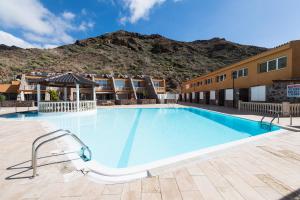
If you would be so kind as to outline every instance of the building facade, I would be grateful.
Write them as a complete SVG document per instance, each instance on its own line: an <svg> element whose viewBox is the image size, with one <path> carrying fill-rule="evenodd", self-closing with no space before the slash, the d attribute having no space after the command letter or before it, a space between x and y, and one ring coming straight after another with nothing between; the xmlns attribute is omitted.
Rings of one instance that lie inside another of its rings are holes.
<svg viewBox="0 0 300 200"><path fill-rule="evenodd" d="M82 75L98 83L99 85L96 89L96 97L99 102L115 101L120 100L129 100L156 99L158 102L160 99L160 95L166 93L166 84L164 79L159 79L153 78L149 76L139 76L135 77L121 76L115 77L108 75L96 75L86 74ZM41 73L39 72L34 72L30 74L24 74L17 76L17 80L12 82L11 84L0 84L0 93L8 97L7 100L15 100L24 101L31 100L36 101L37 97L37 88L35 80L51 76L56 74ZM65 93L58 88L46 87L41 87L41 99L46 101L50 100L49 90L54 90L59 91L60 95L61 94ZM83 100L87 100L92 98L92 89L86 88L80 88L80 98ZM68 100L74 101L75 95L75 88L68 88Z"/></svg>
<svg viewBox="0 0 300 200"><path fill-rule="evenodd" d="M288 97L287 92L287 85L293 85L299 83L300 77L300 40L290 42L239 62L223 68L187 81L182 83L180 97L181 101L226 106L236 106L239 100L243 101L262 102L282 102L286 101L293 102L300 102L300 98Z"/></svg>

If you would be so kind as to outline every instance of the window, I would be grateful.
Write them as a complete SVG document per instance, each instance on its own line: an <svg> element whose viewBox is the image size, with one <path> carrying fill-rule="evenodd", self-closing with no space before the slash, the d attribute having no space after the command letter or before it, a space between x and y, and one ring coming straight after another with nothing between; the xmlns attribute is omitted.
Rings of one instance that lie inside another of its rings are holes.
<svg viewBox="0 0 300 200"><path fill-rule="evenodd" d="M133 81L134 87L138 88L136 87L142 87L142 82L140 81Z"/></svg>
<svg viewBox="0 0 300 200"><path fill-rule="evenodd" d="M236 78L235 79L240 77L244 77L248 76L248 68L243 68L236 71L233 71L232 73L232 77Z"/></svg>
<svg viewBox="0 0 300 200"><path fill-rule="evenodd" d="M248 76L248 68L244 68L244 76Z"/></svg>
<svg viewBox="0 0 300 200"><path fill-rule="evenodd" d="M276 70L276 62L278 61L275 60L271 60L273 61L269 61L268 64L268 71Z"/></svg>
<svg viewBox="0 0 300 200"><path fill-rule="evenodd" d="M238 75L237 71L233 71L232 74L232 79L235 79L239 77L236 75Z"/></svg>
<svg viewBox="0 0 300 200"><path fill-rule="evenodd" d="M216 82L221 82L225 80L226 78L226 74L222 74L222 75L216 77Z"/></svg>
<svg viewBox="0 0 300 200"><path fill-rule="evenodd" d="M275 70L281 69L287 66L287 57L280 57L282 58L277 58L273 60L270 60L270 61L259 64L259 68L258 72L260 73L267 72Z"/></svg>
<svg viewBox="0 0 300 200"><path fill-rule="evenodd" d="M99 88L106 89L111 89L110 86L109 81L107 80L99 80L95 81L99 84Z"/></svg>
<svg viewBox="0 0 300 200"><path fill-rule="evenodd" d="M212 78L206 80L207 84L211 84L212 82Z"/></svg>
<svg viewBox="0 0 300 200"><path fill-rule="evenodd" d="M116 89L117 88L124 88L125 86L125 80L115 80Z"/></svg>
<svg viewBox="0 0 300 200"><path fill-rule="evenodd" d="M238 71L238 77L242 77L243 75L243 69L242 69Z"/></svg>
<svg viewBox="0 0 300 200"><path fill-rule="evenodd" d="M100 86L107 86L108 84L108 80L100 80L96 81Z"/></svg>
<svg viewBox="0 0 300 200"><path fill-rule="evenodd" d="M283 68L287 66L287 57L280 57L282 58L278 58L278 69L279 69Z"/></svg>
<svg viewBox="0 0 300 200"><path fill-rule="evenodd" d="M158 81L155 81L153 82L154 86L155 87L157 88L160 87L160 82ZM194 83L193 86L194 88Z"/></svg>
<svg viewBox="0 0 300 200"><path fill-rule="evenodd" d="M267 69L268 65L266 61L265 63L261 63L259 66L259 72L261 73L269 71Z"/></svg>

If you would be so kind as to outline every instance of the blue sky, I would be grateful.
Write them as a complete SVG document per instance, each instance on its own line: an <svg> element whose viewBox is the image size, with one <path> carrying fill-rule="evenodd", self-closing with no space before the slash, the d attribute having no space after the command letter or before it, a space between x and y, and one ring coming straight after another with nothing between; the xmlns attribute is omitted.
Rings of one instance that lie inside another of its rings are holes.
<svg viewBox="0 0 300 200"><path fill-rule="evenodd" d="M294 0L174 0L0 0L0 43L25 47L51 48L63 44L73 43L77 39L83 39L122 29L130 31L148 34L157 33L172 39L184 41L191 41L199 39L209 39L215 37L221 37L234 42L269 47L273 47L291 40L300 39L300 0Z"/></svg>

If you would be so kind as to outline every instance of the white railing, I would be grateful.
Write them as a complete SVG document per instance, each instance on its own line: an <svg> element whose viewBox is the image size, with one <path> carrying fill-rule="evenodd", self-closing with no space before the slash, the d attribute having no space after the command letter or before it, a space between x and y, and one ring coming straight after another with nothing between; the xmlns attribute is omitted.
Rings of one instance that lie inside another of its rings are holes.
<svg viewBox="0 0 300 200"><path fill-rule="evenodd" d="M38 108L39 112L72 112L83 111L87 111L96 109L96 101L80 101L79 103L79 107L77 110L77 102L75 101L66 101L64 102L39 102Z"/></svg>
<svg viewBox="0 0 300 200"><path fill-rule="evenodd" d="M245 111L258 113L265 114L271 114L282 113L282 109L283 107L281 103L267 103L249 102L239 102L239 110Z"/></svg>
<svg viewBox="0 0 300 200"><path fill-rule="evenodd" d="M245 102L239 101L239 110L245 111L258 113L263 114L275 114L279 113L282 116L300 116L300 104L298 103L291 103L287 102L279 103L267 103L249 102Z"/></svg>
<svg viewBox="0 0 300 200"><path fill-rule="evenodd" d="M155 87L155 90L158 92L165 92L165 87Z"/></svg>
<svg viewBox="0 0 300 200"><path fill-rule="evenodd" d="M290 104L290 115L295 116L300 116L300 104Z"/></svg>

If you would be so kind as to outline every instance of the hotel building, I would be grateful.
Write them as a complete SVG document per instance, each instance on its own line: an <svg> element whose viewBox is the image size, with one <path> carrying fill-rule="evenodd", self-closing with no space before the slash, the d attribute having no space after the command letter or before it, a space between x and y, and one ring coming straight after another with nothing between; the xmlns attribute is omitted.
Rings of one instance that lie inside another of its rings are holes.
<svg viewBox="0 0 300 200"><path fill-rule="evenodd" d="M181 88L180 101L191 102L205 104L210 104L224 106L236 106L239 100L248 102L300 102L300 98L290 97L287 94L287 86L300 83L300 40L296 41L293 41L266 51L257 55L220 69L187 81L183 82Z"/></svg>

